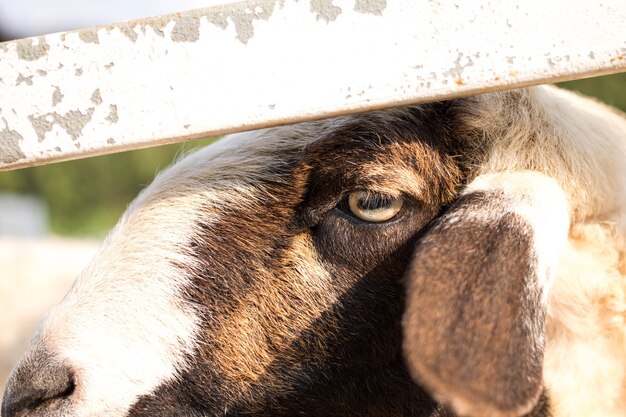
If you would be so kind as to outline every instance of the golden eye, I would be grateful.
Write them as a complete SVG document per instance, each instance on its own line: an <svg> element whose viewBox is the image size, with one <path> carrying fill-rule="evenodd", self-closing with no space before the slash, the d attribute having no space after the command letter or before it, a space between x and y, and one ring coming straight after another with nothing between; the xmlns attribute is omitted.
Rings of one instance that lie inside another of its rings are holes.
<svg viewBox="0 0 626 417"><path fill-rule="evenodd" d="M348 197L348 206L351 213L359 219L367 222L378 223L388 221L395 217L401 209L404 201L402 197L398 197L363 191L352 192Z"/></svg>

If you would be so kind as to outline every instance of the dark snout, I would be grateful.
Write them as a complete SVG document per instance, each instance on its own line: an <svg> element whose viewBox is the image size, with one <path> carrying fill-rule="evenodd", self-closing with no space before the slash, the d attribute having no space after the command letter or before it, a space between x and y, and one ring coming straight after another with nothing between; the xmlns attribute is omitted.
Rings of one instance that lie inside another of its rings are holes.
<svg viewBox="0 0 626 417"><path fill-rule="evenodd" d="M46 352L39 352L24 359L13 372L10 378L4 394L1 410L1 417L44 416L51 416L59 413L67 405L75 387L74 375L69 366L55 359Z"/></svg>

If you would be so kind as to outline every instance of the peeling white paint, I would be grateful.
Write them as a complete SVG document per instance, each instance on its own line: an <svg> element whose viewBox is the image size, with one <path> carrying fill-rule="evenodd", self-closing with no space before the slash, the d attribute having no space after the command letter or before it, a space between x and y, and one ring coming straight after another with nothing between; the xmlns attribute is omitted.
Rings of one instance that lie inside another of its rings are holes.
<svg viewBox="0 0 626 417"><path fill-rule="evenodd" d="M383 12L387 5L387 0L355 0L354 10L361 13L368 13L381 16Z"/></svg>
<svg viewBox="0 0 626 417"><path fill-rule="evenodd" d="M61 102L64 96L58 86L55 86L55 89L52 95L52 105L53 107L57 105L57 104Z"/></svg>
<svg viewBox="0 0 626 417"><path fill-rule="evenodd" d="M117 107L115 104L111 104L110 106L109 104L109 115L104 119L112 123L117 123L119 119L117 113Z"/></svg>
<svg viewBox="0 0 626 417"><path fill-rule="evenodd" d="M342 8L333 4L333 0L311 0L311 6L310 10L316 15L316 19L321 19L327 22L335 21L342 12Z"/></svg>
<svg viewBox="0 0 626 417"><path fill-rule="evenodd" d="M39 37L35 38L29 38L21 40L15 41L16 48L17 54L19 59L29 61L34 61L38 60L47 54L49 47L44 38L45 37Z"/></svg>
<svg viewBox="0 0 626 417"><path fill-rule="evenodd" d="M576 78L626 70L626 3L622 0L560 2L529 0L525 2L496 2L484 0L452 3L440 0L257 0L247 2L0 44L0 169L14 168L232 132L402 104L436 100L487 91Z"/></svg>
<svg viewBox="0 0 626 417"><path fill-rule="evenodd" d="M103 101L99 89L96 89L92 94L90 99L92 103L98 105L102 104Z"/></svg>

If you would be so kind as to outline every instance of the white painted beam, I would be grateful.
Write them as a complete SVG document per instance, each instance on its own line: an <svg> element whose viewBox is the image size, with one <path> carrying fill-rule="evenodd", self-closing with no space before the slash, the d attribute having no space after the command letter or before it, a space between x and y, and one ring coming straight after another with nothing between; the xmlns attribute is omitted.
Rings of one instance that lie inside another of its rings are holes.
<svg viewBox="0 0 626 417"><path fill-rule="evenodd" d="M203 8L228 3L233 3L237 0L105 0L0 0L0 34L16 39L63 31L73 30L86 27L138 19L179 12L185 10Z"/></svg>
<svg viewBox="0 0 626 417"><path fill-rule="evenodd" d="M626 71L626 4L625 0L563 1L527 0L523 2L476 0L463 2L415 0L257 0L144 20L34 38L0 44L0 169L10 169L250 129L396 105L436 100L486 91Z"/></svg>

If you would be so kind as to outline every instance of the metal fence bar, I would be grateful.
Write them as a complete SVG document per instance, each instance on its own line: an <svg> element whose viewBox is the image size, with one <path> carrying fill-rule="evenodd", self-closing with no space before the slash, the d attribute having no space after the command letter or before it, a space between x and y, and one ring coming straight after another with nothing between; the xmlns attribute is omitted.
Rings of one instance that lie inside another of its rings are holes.
<svg viewBox="0 0 626 417"><path fill-rule="evenodd" d="M478 0L462 2L416 0L260 0L4 43L0 45L0 170L11 169L232 132L416 102L423 102L494 90L626 71L626 4L623 0L550 2L544 0L508 1Z"/></svg>

